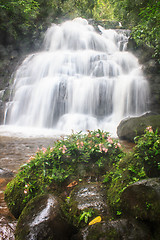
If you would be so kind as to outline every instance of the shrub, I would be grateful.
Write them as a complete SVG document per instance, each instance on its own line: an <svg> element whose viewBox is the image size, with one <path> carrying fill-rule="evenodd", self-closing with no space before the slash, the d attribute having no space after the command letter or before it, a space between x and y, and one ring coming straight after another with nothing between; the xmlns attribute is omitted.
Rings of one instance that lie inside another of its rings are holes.
<svg viewBox="0 0 160 240"><path fill-rule="evenodd" d="M146 128L144 135L135 138L136 146L134 151L135 153L134 155L136 159L137 160L141 159L143 162L146 173L148 177L156 177L160 176L160 136L158 132L158 129L154 132L152 128L152 126L150 126Z"/></svg>
<svg viewBox="0 0 160 240"><path fill-rule="evenodd" d="M108 191L107 189L108 200L111 206L112 206L113 212L121 213L120 204L120 198L123 191L130 185L142 179L150 177L160 177L160 136L157 129L155 133L150 125L146 129L143 135L135 137L135 141L136 145L133 150L133 152L130 152L119 161L113 164L112 168L107 172L104 178L104 183L106 184Z"/></svg>
<svg viewBox="0 0 160 240"><path fill-rule="evenodd" d="M116 140L112 139L109 133L98 130L96 131L90 131L86 134L79 133L71 135L62 139L57 141L53 147L43 148L38 150L34 156L31 156L27 163L22 166L16 177L8 186L5 193L5 198L12 213L17 203L17 198L20 198L22 200L23 204L19 207L21 212L26 203L31 199L36 196L45 192L52 191L57 191L59 194L65 186L66 187L70 180L71 182L71 177L78 180L80 177L82 181L86 177L85 174L83 176L84 171L80 172L79 170L79 166L83 167L88 176L90 172L97 174L98 170L100 175L104 172L105 173L107 167L112 166L112 164L117 162L124 154L121 148L120 143ZM18 178L18 181L14 180Z"/></svg>

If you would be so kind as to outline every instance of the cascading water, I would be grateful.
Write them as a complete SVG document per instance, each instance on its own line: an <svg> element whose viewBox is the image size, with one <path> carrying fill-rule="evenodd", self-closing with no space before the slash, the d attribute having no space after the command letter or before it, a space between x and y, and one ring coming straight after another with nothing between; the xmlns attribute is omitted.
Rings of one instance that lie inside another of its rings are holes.
<svg viewBox="0 0 160 240"><path fill-rule="evenodd" d="M126 46L128 38L126 34L121 31L106 30L99 25L99 33L84 19L79 18L72 21L68 21L60 25L52 25L46 32L44 43L44 51L34 54L28 56L17 70L13 87L13 98L8 107L6 113L6 123L9 124L21 126L44 128L52 128L61 130L65 132L72 130L77 131L90 129L103 129L113 133L121 119L129 115L138 115L146 111L146 103L148 99L148 85L143 75L137 59L130 53L126 51Z"/></svg>

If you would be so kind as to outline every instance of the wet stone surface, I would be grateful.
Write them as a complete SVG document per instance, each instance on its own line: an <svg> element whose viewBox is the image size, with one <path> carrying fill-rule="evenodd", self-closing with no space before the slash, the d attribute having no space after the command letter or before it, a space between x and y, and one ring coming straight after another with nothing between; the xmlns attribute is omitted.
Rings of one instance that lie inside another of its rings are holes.
<svg viewBox="0 0 160 240"><path fill-rule="evenodd" d="M106 204L104 193L101 188L100 184L96 183L87 183L83 185L76 188L72 196L73 200L77 202L77 207L79 210L83 210L87 208L93 208L98 210L103 213L108 212L108 208Z"/></svg>

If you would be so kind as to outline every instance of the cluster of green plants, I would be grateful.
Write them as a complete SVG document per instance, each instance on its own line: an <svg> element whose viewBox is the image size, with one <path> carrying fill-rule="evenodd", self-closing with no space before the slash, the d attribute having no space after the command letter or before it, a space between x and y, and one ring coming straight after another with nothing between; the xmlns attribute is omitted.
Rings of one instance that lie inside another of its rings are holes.
<svg viewBox="0 0 160 240"><path fill-rule="evenodd" d="M26 1L22 0L1 0L0 3L0 18L1 24L0 29L4 31L4 32L7 31L12 37L16 39L19 33L20 34L23 30L24 34L29 31L32 25L34 25L34 21L36 18L39 12L39 5L37 1L29 0Z"/></svg>
<svg viewBox="0 0 160 240"><path fill-rule="evenodd" d="M119 161L124 154L118 141L111 138L109 133L98 130L94 131L90 131L86 134L82 134L81 132L76 134L74 133L67 137L63 138L55 143L53 147L43 148L38 150L34 156L31 156L27 163L22 166L15 179L12 180L8 185L5 195L6 201L10 203L10 208L14 207L18 198L23 203L23 208L27 202L31 199L37 195L51 190L58 191L73 179L75 180L81 178L83 181L83 172L80 176L79 165L83 166L87 174L95 169L104 169L109 166L118 161ZM17 196L16 197L13 202L13 200L13 196ZM12 200L8 200L6 199L11 198Z"/></svg>
<svg viewBox="0 0 160 240"><path fill-rule="evenodd" d="M20 215L20 213L28 201L38 195L46 192L55 191L59 194L67 188L69 183L74 180L73 185L77 181L85 181L92 173L101 175L100 181L102 181L106 189L109 203L118 216L121 212L120 203L120 198L123 191L131 184L145 178L160 176L160 136L157 129L155 132L150 125L146 129L143 135L135 138L136 145L132 152L124 153L120 144L117 140L112 139L109 133L98 130L94 131L89 131L85 134L79 133L74 133L55 142L53 147L38 149L34 156L31 156L27 163L22 166L14 179L9 183L5 192L5 198L11 211L17 206ZM89 217L90 213L82 213L81 220ZM85 170L81 174L80 165Z"/></svg>
<svg viewBox="0 0 160 240"><path fill-rule="evenodd" d="M113 209L117 215L121 215L121 207L120 198L123 191L131 184L145 178L152 177L160 177L160 136L158 130L153 131L152 127L150 126L145 129L144 135L135 137L135 142L136 144L132 152L127 153L121 160L113 164L112 168L107 172L104 178L104 183L107 187L107 194L109 202Z"/></svg>
<svg viewBox="0 0 160 240"><path fill-rule="evenodd" d="M160 64L160 30L159 26L160 18L160 2L158 1L152 1L148 3L145 8L142 8L139 14L140 18L140 20L137 25L132 28L132 37L136 40L137 44L142 45L140 44L144 43L148 46L154 49L154 53L153 57L155 57L159 62Z"/></svg>
<svg viewBox="0 0 160 240"><path fill-rule="evenodd" d="M159 26L160 18L160 2L156 0L142 0L138 1L126 0L110 0L114 9L114 14L116 19L120 21L122 21L124 27L129 27L132 31L131 37L135 40L138 45L141 46L146 45L152 48L154 52L153 56L160 64L160 30Z"/></svg>
<svg viewBox="0 0 160 240"><path fill-rule="evenodd" d="M123 26L132 29L132 38L136 41L138 45L143 45L145 44L152 48L153 48L154 52L153 56L159 61L160 57L159 53L160 47L160 31L159 27L160 15L160 2L156 0L142 0L138 1L126 0L56 0L48 0L47 2L43 0L0 0L0 18L1 24L0 29L7 32L15 38L17 38L21 35L33 33L38 28L39 30L44 27L44 21L46 25L47 25L54 21L58 18L62 20L70 18L81 17L88 18L92 18L96 20L106 20L121 21Z"/></svg>
<svg viewBox="0 0 160 240"><path fill-rule="evenodd" d="M153 132L152 126L150 126L146 128L145 133L141 136L137 136L135 139L136 146L134 150L134 156L138 162L140 160L143 161L143 162L147 175L151 177L155 177L160 175L160 137L158 129L157 129L154 131Z"/></svg>

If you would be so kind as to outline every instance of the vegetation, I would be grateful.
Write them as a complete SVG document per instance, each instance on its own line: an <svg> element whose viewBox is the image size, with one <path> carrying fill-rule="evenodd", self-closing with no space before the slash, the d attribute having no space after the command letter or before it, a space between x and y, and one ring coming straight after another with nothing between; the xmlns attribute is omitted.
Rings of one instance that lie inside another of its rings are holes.
<svg viewBox="0 0 160 240"><path fill-rule="evenodd" d="M85 182L90 177L95 176L98 181L103 182L105 189L106 187L108 201L114 212L117 216L121 215L120 198L123 191L131 184L145 178L152 177L160 177L160 136L157 129L154 133L151 126L149 126L141 137L135 137L136 145L132 152L126 154L122 150L120 143L116 140L112 139L108 133L99 130L95 131L90 131L86 134L73 134L63 139L57 141L53 147L43 148L37 151L35 155L30 157L30 158L26 164L22 166L16 177L9 183L5 192L5 200L7 201L9 208L16 218L18 217L25 206L31 199L38 195L50 192L61 194L68 189L78 184L78 182ZM85 210L80 217L80 221L84 219L87 221L87 217L91 215L90 211ZM70 199L66 195L66 201L69 201Z"/></svg>
<svg viewBox="0 0 160 240"><path fill-rule="evenodd" d="M108 197L110 204L117 215L121 215L120 202L120 198L123 191L131 184L145 178L152 177L160 177L160 136L157 129L154 133L151 126L146 128L146 129L143 135L135 138L136 145L132 152L129 153L125 156L119 161L113 164L113 167L107 172L105 176L104 181L108 189Z"/></svg>
<svg viewBox="0 0 160 240"><path fill-rule="evenodd" d="M120 20L124 23L124 26L131 28L132 32L132 37L137 43L139 45L145 44L150 47L154 49L154 53L153 57L157 59L160 63L160 54L159 56L160 48L160 31L159 27L160 17L160 2L156 0L146 0L134 1L130 0L120 1L113 0L115 8L115 12Z"/></svg>
<svg viewBox="0 0 160 240"><path fill-rule="evenodd" d="M0 29L4 31L8 31L8 33L16 39L18 35L24 33L22 34L28 33L28 32L31 28L39 12L39 5L37 1L29 0L26 1L22 0L1 0L0 3L0 20L1 22Z"/></svg>
<svg viewBox="0 0 160 240"><path fill-rule="evenodd" d="M96 175L96 177L102 178L106 168L119 161L124 154L121 149L121 145L117 140L113 140L108 133L98 130L96 131L89 131L88 134L73 134L67 138L57 141L53 147L39 149L35 155L36 156L31 156L27 163L21 167L21 168L15 179L10 182L5 193L5 198L12 213L17 217L18 217L27 202L36 196L43 193L52 191L60 193L71 181L83 181L92 174Z"/></svg>
<svg viewBox="0 0 160 240"><path fill-rule="evenodd" d="M71 0L48 0L47 2L43 0L0 0L0 19L1 23L0 30L6 32L15 38L17 38L21 35L28 34L35 31L36 28L40 29L44 27L44 23L48 24L53 21L56 21L57 17L63 19L69 18L73 18L79 16L87 18L93 18L97 20L112 20L121 21L124 27L129 27L132 31L132 38L140 45L145 44L154 49L154 57L160 62L160 31L159 27L160 17L160 2L157 0L142 0L138 1L126 0L76 0L78 1Z"/></svg>
<svg viewBox="0 0 160 240"><path fill-rule="evenodd" d="M158 177L160 174L160 136L158 133L158 129L154 132L151 125L148 127L147 127L143 136L137 137L135 139L136 145L134 153L135 153L134 156L138 162L140 158L141 160L143 163L145 170L146 174L150 177Z"/></svg>

